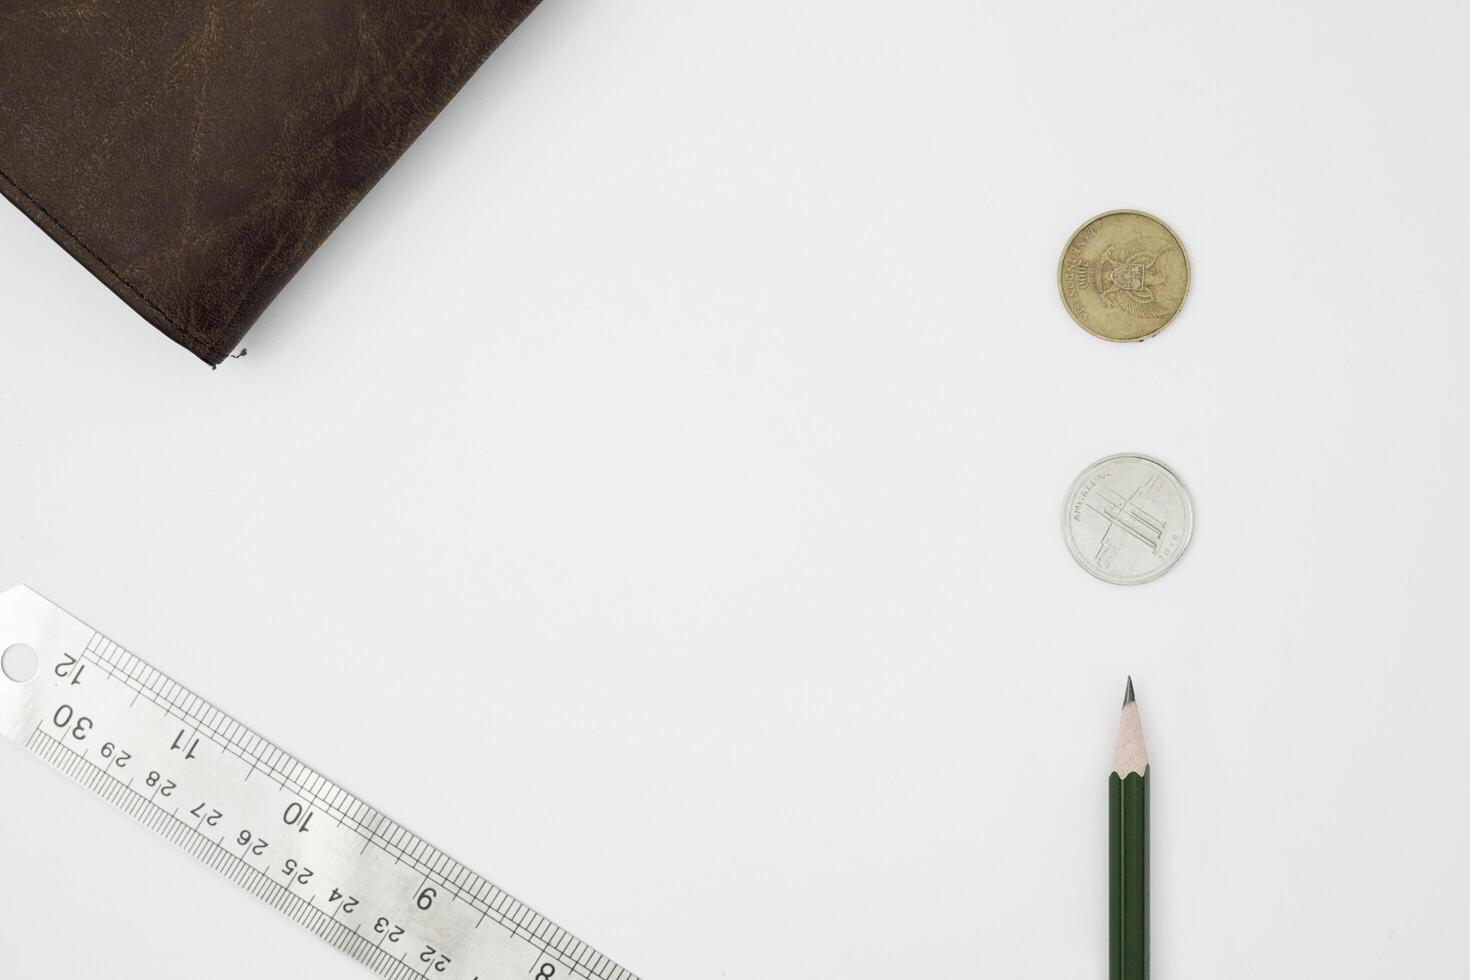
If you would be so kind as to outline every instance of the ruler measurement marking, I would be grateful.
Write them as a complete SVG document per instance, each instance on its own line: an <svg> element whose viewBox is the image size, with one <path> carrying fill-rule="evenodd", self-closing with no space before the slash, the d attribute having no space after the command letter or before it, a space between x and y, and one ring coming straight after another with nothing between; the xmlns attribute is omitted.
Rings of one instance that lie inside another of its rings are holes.
<svg viewBox="0 0 1470 980"><path fill-rule="evenodd" d="M245 782L258 769L307 806L364 840L360 855L375 847L421 876L420 893L431 882L448 893L449 905L462 901L477 915L475 930L489 918L540 955L537 964L552 960L572 975L609 980L638 979L456 860L398 824L99 633L92 630L78 661L90 661L109 677L134 691L128 709L145 697L166 717L182 721L191 741L197 737L215 743L223 757L234 756L243 763ZM215 841L182 820L159 805L160 782L150 798L134 788L135 777L127 773L112 774L113 763L98 764L67 746L38 723L25 746L81 785L247 891L315 930L333 945L388 977L432 976L432 962L421 973L387 966L399 966L360 935L358 924L351 927L314 905L314 895L306 899L271 878L272 863L262 870L249 863L247 853L236 856L225 846L223 834ZM411 908L418 896L405 897Z"/></svg>
<svg viewBox="0 0 1470 980"><path fill-rule="evenodd" d="M221 734L219 724L205 725L201 718L186 711L181 702L175 700L157 683L134 688L142 695L147 697L167 713L188 725L194 725L196 735L206 728L212 735L207 738L228 752L233 748L234 754L269 773L283 790L290 789L286 782L291 781L286 772L276 767L282 757L291 758L276 746L256 737L257 741L267 746L272 758L270 764L265 764L263 755L245 751L236 741ZM166 683L178 692L184 692L199 705L199 699L171 681ZM317 802L314 796L298 784L296 791L313 802ZM226 719L238 729L243 727L235 720L212 708L222 719ZM301 763L291 759L299 771L306 769Z"/></svg>
<svg viewBox="0 0 1470 980"><path fill-rule="evenodd" d="M350 940L363 941L355 928L350 930L266 875L145 798L49 734L38 728L25 746L41 759L105 801L114 802L122 792L130 795L129 804L117 807L120 811L139 820L204 865L228 878L238 879L253 876L252 883L246 889L301 924L306 925L320 937L386 977L399 978L402 972L385 969L392 964L363 954ZM139 817L138 806L146 807L147 817ZM409 975L420 975L408 968ZM220 869L230 867L229 873Z"/></svg>

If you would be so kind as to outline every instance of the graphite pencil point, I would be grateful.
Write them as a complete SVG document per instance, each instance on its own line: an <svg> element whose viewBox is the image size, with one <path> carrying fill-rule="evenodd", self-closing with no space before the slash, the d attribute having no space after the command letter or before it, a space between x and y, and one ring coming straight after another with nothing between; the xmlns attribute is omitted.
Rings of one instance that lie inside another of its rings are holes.
<svg viewBox="0 0 1470 980"><path fill-rule="evenodd" d="M1149 980L1149 787L1152 781L1147 750L1133 684L1129 676L1121 711L1112 769L1109 779L1109 980Z"/></svg>

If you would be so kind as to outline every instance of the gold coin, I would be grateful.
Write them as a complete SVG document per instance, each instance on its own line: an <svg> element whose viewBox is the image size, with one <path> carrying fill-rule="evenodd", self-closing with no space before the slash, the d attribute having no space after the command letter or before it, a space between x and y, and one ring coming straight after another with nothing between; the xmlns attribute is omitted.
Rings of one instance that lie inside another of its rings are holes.
<svg viewBox="0 0 1470 980"><path fill-rule="evenodd" d="M1184 249L1172 230L1159 219L1140 211L1120 210L1101 214L1081 226L1068 242L1059 266L1059 286L1064 304L1072 318L1087 331L1108 341L1141 341L1163 329L1180 310L1189 287L1189 266Z"/></svg>

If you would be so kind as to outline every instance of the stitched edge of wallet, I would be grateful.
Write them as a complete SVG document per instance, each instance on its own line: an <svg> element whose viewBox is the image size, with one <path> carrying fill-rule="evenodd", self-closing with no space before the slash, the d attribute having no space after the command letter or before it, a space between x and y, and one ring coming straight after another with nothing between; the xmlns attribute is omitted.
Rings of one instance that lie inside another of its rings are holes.
<svg viewBox="0 0 1470 980"><path fill-rule="evenodd" d="M177 322L153 300L133 284L2 169L0 169L0 192L59 245L141 316L211 366L217 366L229 353L185 325Z"/></svg>

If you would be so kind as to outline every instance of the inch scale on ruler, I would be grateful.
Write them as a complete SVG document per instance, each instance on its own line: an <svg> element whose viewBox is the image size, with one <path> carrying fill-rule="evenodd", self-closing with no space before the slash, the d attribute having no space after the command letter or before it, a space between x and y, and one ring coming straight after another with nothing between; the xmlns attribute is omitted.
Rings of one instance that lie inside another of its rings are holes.
<svg viewBox="0 0 1470 980"><path fill-rule="evenodd" d="M26 684L0 677L0 732L92 793L388 980L564 980L639 980L633 974L34 592L20 586L0 594L0 654L13 645L28 645L39 654L39 670Z"/></svg>

